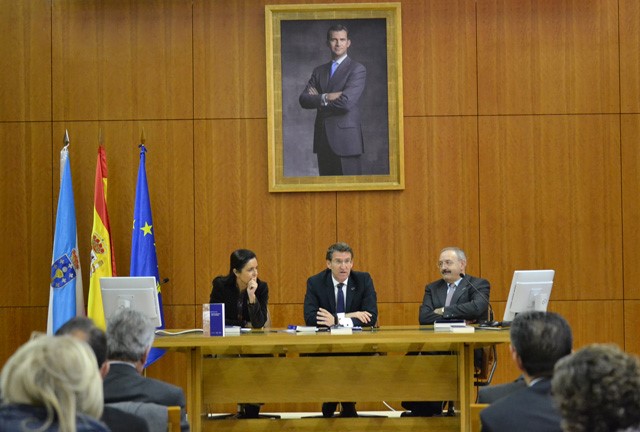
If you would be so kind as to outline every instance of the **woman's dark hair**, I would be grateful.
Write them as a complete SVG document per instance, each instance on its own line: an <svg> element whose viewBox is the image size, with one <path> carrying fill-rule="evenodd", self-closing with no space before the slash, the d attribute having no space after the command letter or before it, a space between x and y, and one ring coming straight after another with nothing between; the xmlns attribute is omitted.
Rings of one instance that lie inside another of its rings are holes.
<svg viewBox="0 0 640 432"><path fill-rule="evenodd" d="M247 249L239 249L232 252L230 256L230 266L229 273L225 277L226 281L234 281L235 283L236 277L234 270L240 273L247 263L252 259L256 258L256 254L252 251Z"/></svg>

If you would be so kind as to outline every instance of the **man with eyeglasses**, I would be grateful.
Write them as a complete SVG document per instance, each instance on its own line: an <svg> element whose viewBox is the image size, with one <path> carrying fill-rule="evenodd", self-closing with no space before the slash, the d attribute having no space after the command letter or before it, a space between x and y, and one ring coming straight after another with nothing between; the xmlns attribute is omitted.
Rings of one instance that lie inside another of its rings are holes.
<svg viewBox="0 0 640 432"><path fill-rule="evenodd" d="M378 318L377 299L375 289L370 274L366 272L352 271L353 263L353 252L348 244L340 242L332 245L327 249L326 260L327 269L307 279L307 288L304 303L304 314L306 326L325 326L330 327L335 325L352 326L375 326ZM356 417L355 402L341 402L341 417ZM332 417L337 407L337 402L323 403L322 411L324 417Z"/></svg>
<svg viewBox="0 0 640 432"><path fill-rule="evenodd" d="M442 248L437 266L443 278L427 285L419 313L419 321L421 325L431 324L440 319L462 319L473 322L487 319L487 312L489 303L490 283L485 279L473 277L465 273L466 263L466 256L463 250L455 247Z"/></svg>
<svg viewBox="0 0 640 432"><path fill-rule="evenodd" d="M441 250L438 265L438 269L443 278L427 285L419 312L419 325L431 324L440 319L462 319L473 322L487 319L487 312L489 304L490 285L487 280L470 276L465 274L466 258L464 251L456 247L448 247ZM401 406L409 411L400 414L404 416L411 416L428 417L442 414L444 402L440 401L403 401ZM475 350L476 363L480 364L482 360L482 350ZM443 353L421 353L426 355ZM414 355L419 353L410 353Z"/></svg>

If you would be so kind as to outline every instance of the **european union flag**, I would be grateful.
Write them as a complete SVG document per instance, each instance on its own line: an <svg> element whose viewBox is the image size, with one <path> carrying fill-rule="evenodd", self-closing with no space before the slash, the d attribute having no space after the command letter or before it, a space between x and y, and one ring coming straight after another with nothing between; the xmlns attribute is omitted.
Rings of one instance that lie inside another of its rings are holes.
<svg viewBox="0 0 640 432"><path fill-rule="evenodd" d="M49 306L48 310L47 333L52 334L62 325L75 316L84 314L84 303L80 262L78 252L75 206L68 149L66 145L61 152L61 178L56 220L51 269ZM68 145L68 136L65 136L65 141Z"/></svg>
<svg viewBox="0 0 640 432"><path fill-rule="evenodd" d="M142 143L140 146L140 160L136 190L133 227L130 273L131 276L155 276L158 290L158 297L160 308L160 314L162 325L158 328L164 328L164 316L159 281L159 272L157 258L153 223L145 163L146 147ZM152 348L146 363L145 367L150 365L161 357L165 351L160 349Z"/></svg>

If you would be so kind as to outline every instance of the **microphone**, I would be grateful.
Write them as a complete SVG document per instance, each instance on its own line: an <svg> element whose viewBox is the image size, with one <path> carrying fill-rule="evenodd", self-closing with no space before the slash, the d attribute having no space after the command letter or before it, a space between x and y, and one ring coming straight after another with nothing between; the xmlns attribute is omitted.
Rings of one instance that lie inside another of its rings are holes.
<svg viewBox="0 0 640 432"><path fill-rule="evenodd" d="M492 324L493 323L494 319L494 313L488 297L483 294L471 281L472 280L468 279L466 281L468 285L470 285L483 299L487 301L488 305L489 313L489 320ZM464 273L460 273L459 276L464 279L465 275Z"/></svg>
<svg viewBox="0 0 640 432"><path fill-rule="evenodd" d="M158 285L161 286L169 282L170 280L169 278L165 278L160 281L159 281Z"/></svg>

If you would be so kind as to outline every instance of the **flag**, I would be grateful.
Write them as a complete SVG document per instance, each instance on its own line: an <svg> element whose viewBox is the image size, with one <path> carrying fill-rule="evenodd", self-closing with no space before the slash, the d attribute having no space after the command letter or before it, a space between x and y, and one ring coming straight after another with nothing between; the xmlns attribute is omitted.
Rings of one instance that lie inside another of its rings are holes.
<svg viewBox="0 0 640 432"><path fill-rule="evenodd" d="M61 152L60 164L61 168L61 178L52 255L50 291L47 326L47 334L53 334L61 326L73 317L84 314L84 304L82 278L77 242L77 234L75 208L68 148L68 135L65 135L65 145Z"/></svg>
<svg viewBox="0 0 640 432"><path fill-rule="evenodd" d="M132 276L154 276L156 280L157 291L160 308L160 316L162 324L159 328L164 328L164 318L162 302L162 298L159 281L159 273L156 250L155 239L151 208L146 174L145 161L146 147L142 143L140 146L140 160L136 190L132 239L130 274ZM160 349L152 348L146 363L145 367L150 365L161 357L165 351Z"/></svg>
<svg viewBox="0 0 640 432"><path fill-rule="evenodd" d="M90 282L88 300L88 315L100 329L106 330L106 325L100 286L100 278L116 276L116 267L107 208L107 180L108 172L107 167L106 152L103 147L99 145L97 158L94 197L93 225L91 239L91 253Z"/></svg>

